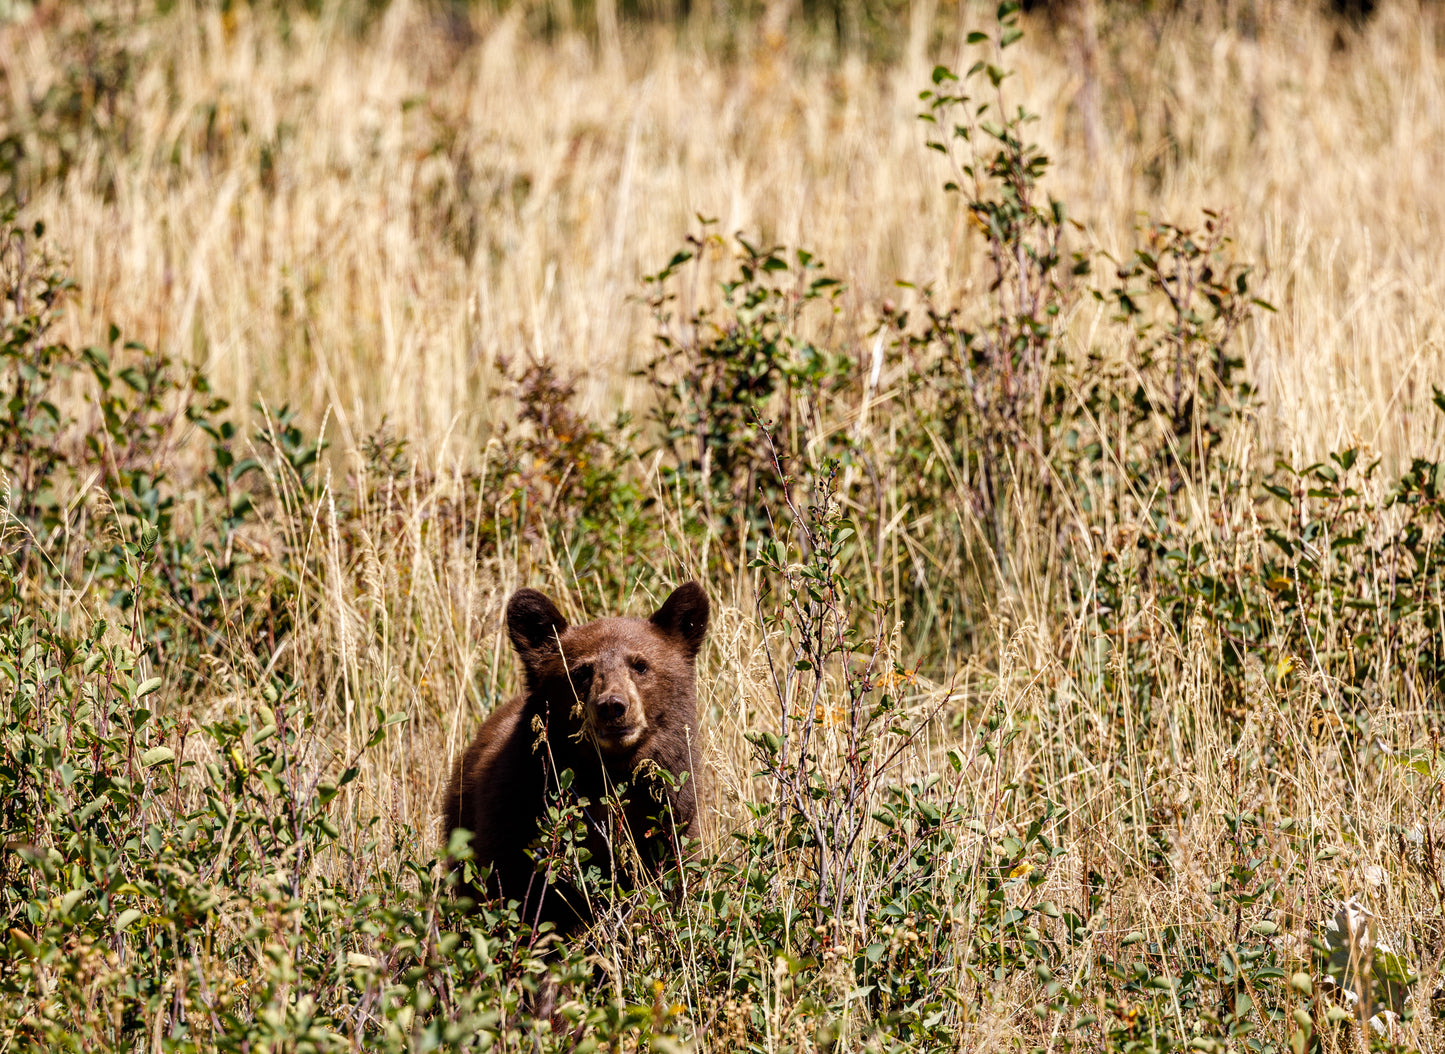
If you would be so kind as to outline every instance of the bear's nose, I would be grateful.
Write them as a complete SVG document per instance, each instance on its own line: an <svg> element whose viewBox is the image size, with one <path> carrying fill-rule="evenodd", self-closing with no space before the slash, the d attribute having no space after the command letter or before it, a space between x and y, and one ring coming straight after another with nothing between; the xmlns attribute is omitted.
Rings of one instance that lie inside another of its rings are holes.
<svg viewBox="0 0 1445 1054"><path fill-rule="evenodd" d="M617 724L626 716L626 703L622 696L614 694L605 697L597 703L597 715L600 721L607 724Z"/></svg>

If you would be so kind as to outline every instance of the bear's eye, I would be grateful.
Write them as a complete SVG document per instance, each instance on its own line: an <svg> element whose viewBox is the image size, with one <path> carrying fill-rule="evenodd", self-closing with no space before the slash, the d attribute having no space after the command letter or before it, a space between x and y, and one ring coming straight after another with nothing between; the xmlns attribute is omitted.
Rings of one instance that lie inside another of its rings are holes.
<svg viewBox="0 0 1445 1054"><path fill-rule="evenodd" d="M645 659L639 658L633 658L630 662L631 667L637 674L642 675L647 673L649 669L649 665Z"/></svg>
<svg viewBox="0 0 1445 1054"><path fill-rule="evenodd" d="M594 671L590 665L582 665L575 668L570 672L569 676L572 683L579 691L585 691L590 683Z"/></svg>

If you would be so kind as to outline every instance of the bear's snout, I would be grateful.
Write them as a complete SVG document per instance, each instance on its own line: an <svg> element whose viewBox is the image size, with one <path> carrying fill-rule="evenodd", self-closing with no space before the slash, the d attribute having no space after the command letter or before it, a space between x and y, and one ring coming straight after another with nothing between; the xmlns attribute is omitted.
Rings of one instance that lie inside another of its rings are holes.
<svg viewBox="0 0 1445 1054"><path fill-rule="evenodd" d="M646 733L648 721L639 693L630 681L625 663L608 656L597 661L587 704L587 723L592 740L606 754L622 753L636 746Z"/></svg>
<svg viewBox="0 0 1445 1054"><path fill-rule="evenodd" d="M599 723L605 726L622 724L626 716L627 706L626 701L620 694L609 694L597 702L597 712Z"/></svg>

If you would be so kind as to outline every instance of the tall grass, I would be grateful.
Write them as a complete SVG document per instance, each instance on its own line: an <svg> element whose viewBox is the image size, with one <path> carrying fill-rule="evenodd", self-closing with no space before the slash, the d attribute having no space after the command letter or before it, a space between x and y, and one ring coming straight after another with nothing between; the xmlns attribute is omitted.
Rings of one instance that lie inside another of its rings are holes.
<svg viewBox="0 0 1445 1054"><path fill-rule="evenodd" d="M0 28L14 248L37 220L79 289L7 300L7 371L54 356L55 423L27 404L6 419L6 791L7 1042L33 1049L88 1042L138 1049L404 1049L570 1042L527 1018L521 990L560 973L583 1043L709 1049L1278 1049L1439 1048L1438 689L1441 310L1445 93L1438 13L1399 3L1352 29L1303 4L1102 10L1097 84L1085 83L1071 31L1038 21L1008 53L1007 102L1044 116L1023 127L1051 160L1041 190L1069 205L1061 246L1094 260L1093 276L1059 278L1061 315L1038 341L1036 402L984 406L942 363L959 329L1019 324L993 285L995 258L917 115L936 60L966 70L964 30L991 26L993 11L964 5L887 66L741 26L723 51L709 35L624 25L610 59L583 36L530 37L524 8L468 16L398 0L368 21L340 3L304 10L177 1L167 12L54 6ZM442 890L435 810L451 765L480 720L519 681L497 622L508 593L544 587L571 620L651 610L676 580L704 576L718 613L698 675L711 794L703 860L660 895L625 897L584 944L546 958L506 911L466 921ZM1130 315L1114 286L1169 292L1137 267L1144 217L1186 226L1206 248L1165 258L1250 277L1264 301L1236 331ZM1362 986L1309 946L1340 899L1359 895L1413 975L1408 1018L1371 1030L1338 989ZM1171 390L1142 324L1245 359L1183 414L1130 416L1128 394ZM732 339L750 340L776 385L755 398L773 433L697 427L721 418ZM55 480L47 498L14 472L20 449ZM1201 209L1223 209L1234 242L1209 242ZM120 382L133 359L180 384ZM828 265L814 272L772 244L807 247ZM1100 104L1099 143L1082 132L1092 90Z"/></svg>
<svg viewBox="0 0 1445 1054"><path fill-rule="evenodd" d="M520 32L519 16L473 15L475 38L459 41L453 23L412 2L395 4L361 35L340 15L286 20L251 8L180 4L171 16L97 34L59 33L84 17L72 6L4 30L13 130L27 153L20 170L59 176L26 183L27 208L50 224L86 295L68 323L73 340L89 339L112 320L134 337L204 364L241 405L257 395L302 406L313 425L329 405L338 433L356 442L383 417L430 451L450 436L454 453L478 447L493 424L477 396L501 355L595 364L585 397L589 410L636 402L627 373L648 351L648 316L633 302L639 275L667 257L699 213L764 240L812 248L849 284L848 318L861 327L899 278L965 290L983 281L976 249L946 197L914 116L928 63L877 68L848 57L816 61L802 45L771 49L742 33L739 61L718 60L666 33L633 30L620 67L597 62L581 38L540 47ZM1255 335L1281 447L1315 454L1355 432L1392 457L1432 440L1430 418L1416 413L1422 379L1438 373L1440 292L1432 248L1440 225L1441 85L1435 13L1392 3L1358 33L1289 3L1251 15L1209 5L1179 16L1110 11L1099 58L1103 146L1091 157L1082 138L1081 84L1071 38L1041 25L1017 56L1019 101L1045 116L1036 135L1055 162L1053 188L1105 249L1123 250L1140 214L1188 222L1202 205L1228 208L1281 313ZM103 96L75 127L30 105L50 91L84 93L82 63L98 56L128 70L111 114ZM953 62L960 44L952 34L932 40L928 57Z"/></svg>

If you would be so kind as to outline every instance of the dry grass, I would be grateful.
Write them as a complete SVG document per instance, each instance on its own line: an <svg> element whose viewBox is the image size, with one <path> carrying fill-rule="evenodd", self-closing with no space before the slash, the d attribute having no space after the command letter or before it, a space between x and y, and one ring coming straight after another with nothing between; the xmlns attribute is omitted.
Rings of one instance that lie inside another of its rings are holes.
<svg viewBox="0 0 1445 1054"><path fill-rule="evenodd" d="M535 355L588 366L594 409L634 399L626 375L649 346L649 319L631 299L640 274L663 264L701 213L761 239L813 247L850 286L849 309L861 329L899 277L967 291L981 266L914 117L927 65L872 69L853 59L811 60L805 46L757 47L735 64L713 59L663 33L630 36L622 68L597 62L580 39L542 47L520 33L518 19L478 14L473 42L407 0L359 39L340 17L296 21L286 44L269 16L189 8L136 33L154 41L126 122L127 152L89 140L66 179L36 191L28 208L51 224L86 295L70 326L75 340L91 339L112 319L138 338L203 362L239 403L258 395L303 406L314 422L329 405L344 439L360 437L386 415L403 434L458 455L480 447L492 422L481 394L499 356ZM1434 441L1419 389L1441 368L1439 234L1445 214L1437 173L1445 166L1445 97L1436 16L1397 3L1338 48L1335 25L1294 5L1270 5L1263 23L1230 22L1227 6L1190 19L1117 17L1105 30L1101 55L1102 155L1084 150L1071 39L1038 26L1016 58L1024 103L1049 116L1038 132L1056 161L1052 184L1101 246L1126 251L1140 215L1192 221L1202 206L1228 209L1280 312L1255 334L1256 360L1277 416L1280 448L1317 453L1354 433L1394 457ZM6 26L1 47L10 92L38 96L65 73L44 22ZM953 43L937 40L936 57L953 60Z"/></svg>
<svg viewBox="0 0 1445 1054"><path fill-rule="evenodd" d="M34 187L24 214L45 220L82 290L64 324L67 340L88 344L113 320L126 334L202 367L234 403L291 404L338 439L334 486L372 494L341 535L333 514L285 542L314 552L286 660L329 719L334 749L349 755L373 705L410 717L369 759L350 806L425 833L452 757L513 676L496 625L506 594L525 582L565 599L574 585L565 557L530 537L508 538L478 561L465 523L448 534L434 525L442 507L484 515L463 471L481 467L506 404L487 397L502 359L544 358L583 374L584 406L599 420L646 403L632 372L650 352L652 328L638 277L663 265L702 213L725 229L815 250L845 282L842 341L859 347L900 277L966 298L987 283L982 256L914 116L932 59L954 60L952 29L937 33L928 54L885 68L822 56L800 41L748 44L729 62L668 33L628 29L619 65L599 61L580 37L543 45L523 34L520 17L478 13L463 32L416 0L399 0L359 36L338 12L294 20L284 41L275 15L179 0L174 12L106 41L145 56L117 136L83 133L65 175ZM1102 152L1091 158L1083 141L1073 38L1037 24L1013 57L1021 100L1046 117L1036 131L1055 161L1050 186L1084 225L1077 238L1124 255L1142 215L1192 221L1203 207L1225 209L1274 306L1245 335L1269 420L1240 460L1313 459L1346 444L1365 445L1393 468L1445 449L1429 386L1445 374L1445 43L1439 11L1397 2L1356 33L1291 2L1248 20L1229 3L1191 17L1108 15L1101 50ZM1218 642L1201 630L1183 645L1142 597L1130 646L1109 654L1083 613L1049 608L1056 586L999 598L994 643L978 656L936 653L908 708L945 715L889 775L916 779L995 705L1020 735L991 764L972 756L955 795L986 834L1021 819L1031 790L1063 803L1048 882L1018 895L1078 902L1093 873L1105 899L1095 919L1100 947L1172 925L1226 939L1236 920L1218 914L1208 889L1236 854L1224 817L1254 811L1266 825L1292 817L1342 853L1320 861L1276 831L1271 866L1296 876L1287 910L1299 921L1327 917L1332 897L1367 894L1393 931L1415 924L1435 896L1399 856L1391 827L1415 821L1422 802L1395 771L1364 764L1318 716L1327 672L1301 659L1298 673L1254 672L1242 721L1222 724ZM748 575L709 584L720 605L701 680L723 827L742 825L739 803L765 794L742 734L775 719ZM75 13L56 7L0 29L8 111L37 165L53 150L20 116L69 68L60 26ZM1038 995L1030 980L961 1034L959 1050L1040 1040L1020 1006ZM353 453L383 421L411 440L423 471L407 481L369 480ZM217 711L247 704L271 656L233 655L202 704ZM1131 728L1123 675L1131 663L1169 671L1148 733ZM1371 727L1386 745L1420 744L1433 717L1391 699ZM797 1000L780 995L767 1011L770 1042L814 1042ZM680 982L709 1049L726 1050L730 1013ZM701 562L655 474L650 475L679 567ZM647 964L651 952L624 933L609 947L613 962ZM1421 1050L1443 1049L1437 1025L1422 1013L1411 1036ZM1088 307L1072 323L1081 342L1101 324ZM618 597L615 607L641 614L657 597ZM1150 855L1164 838L1172 863L1167 875ZM978 842L957 846L962 868Z"/></svg>

